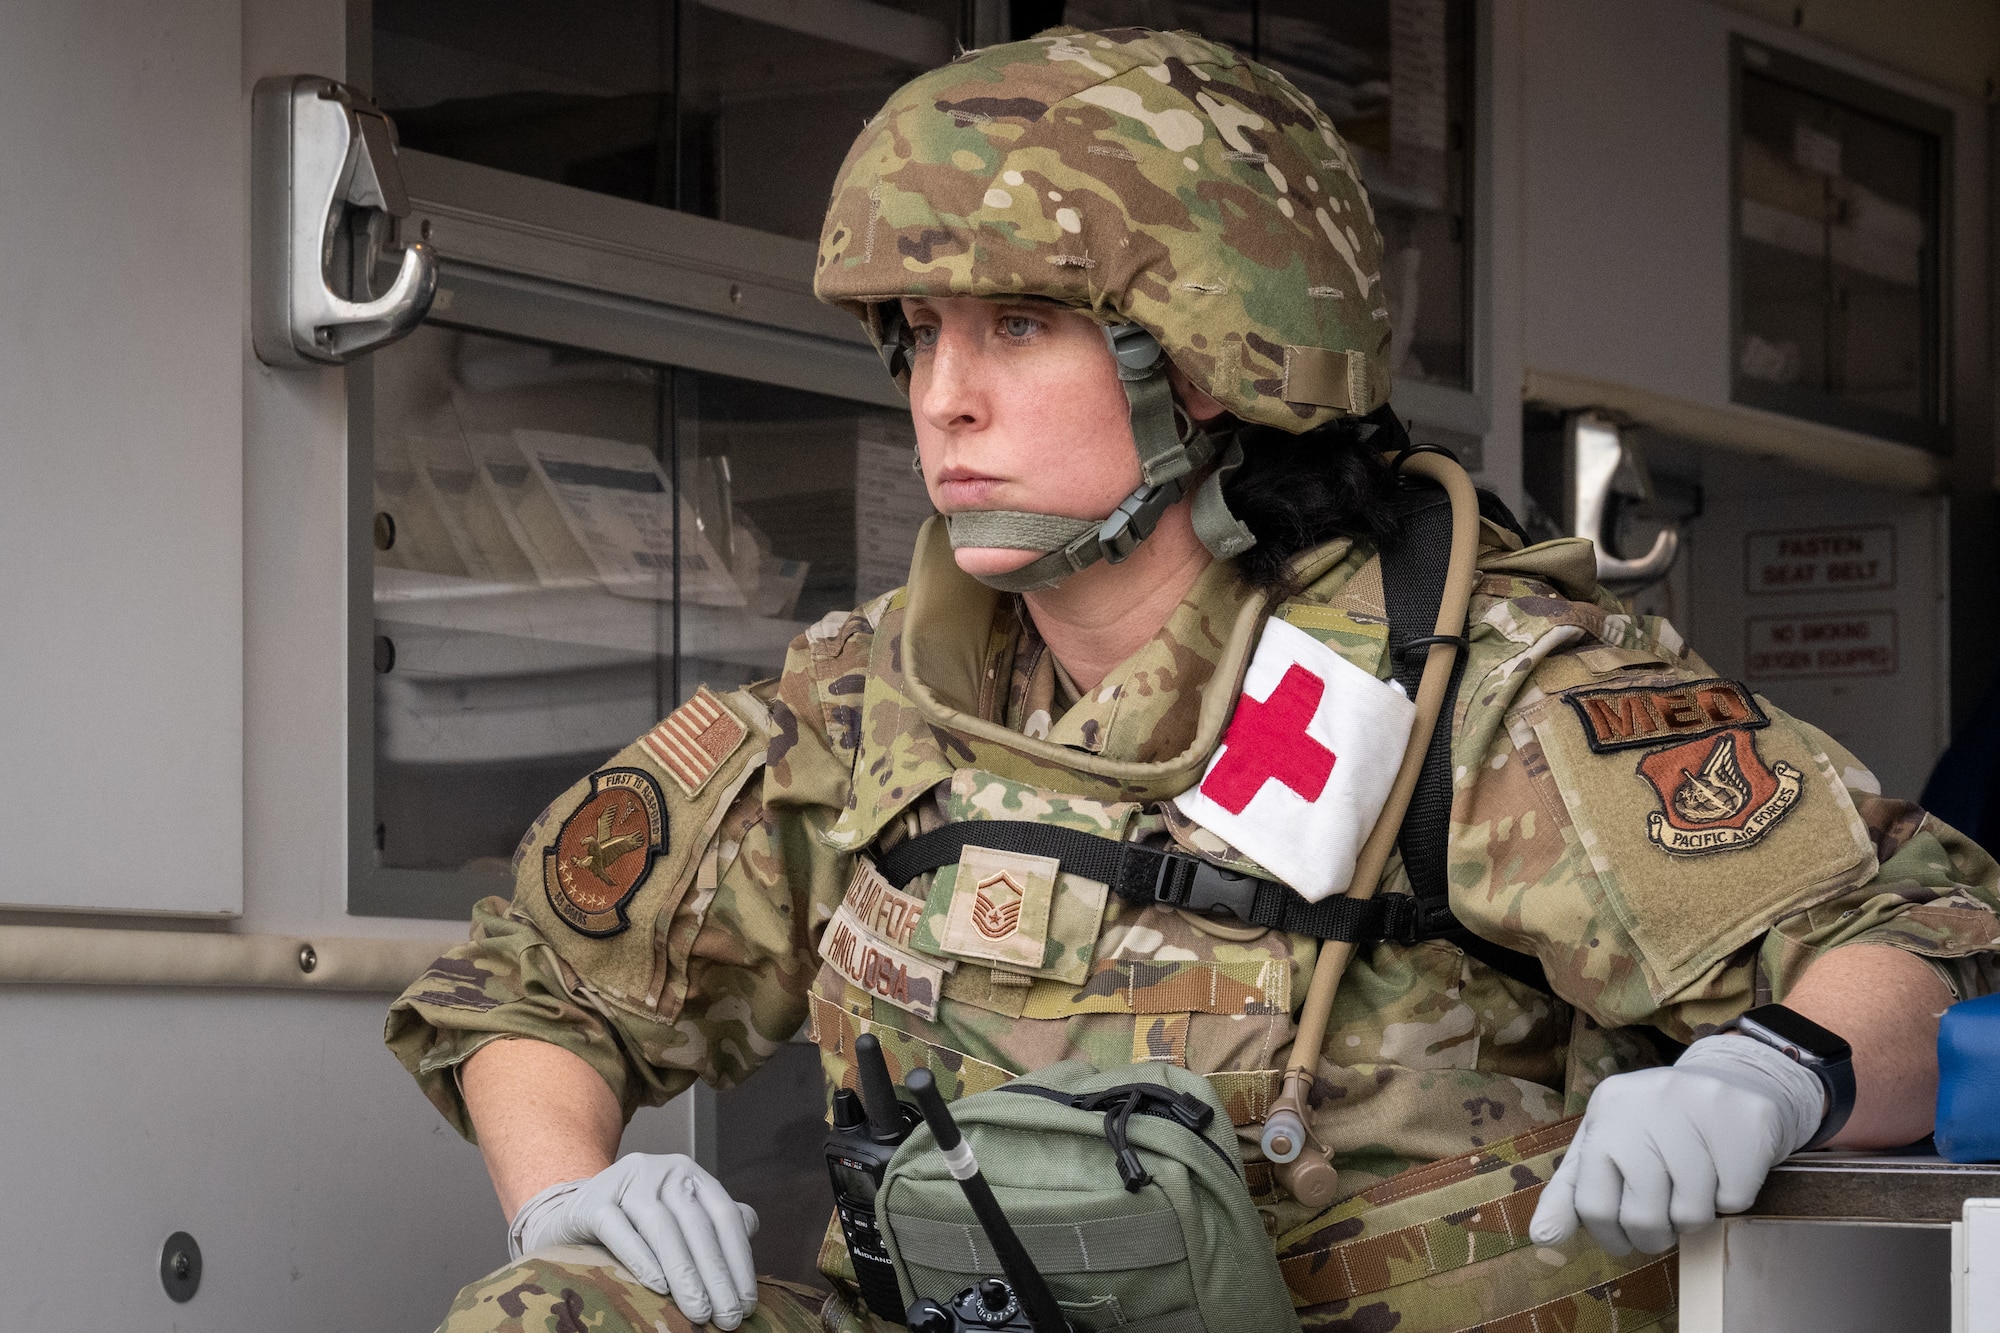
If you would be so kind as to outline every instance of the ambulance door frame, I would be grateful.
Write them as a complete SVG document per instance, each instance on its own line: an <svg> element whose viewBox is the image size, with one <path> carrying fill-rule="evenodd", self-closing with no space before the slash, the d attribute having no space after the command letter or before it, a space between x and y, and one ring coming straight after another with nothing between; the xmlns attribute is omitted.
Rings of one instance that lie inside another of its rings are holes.
<svg viewBox="0 0 2000 1333"><path fill-rule="evenodd" d="M658 367L735 376L898 410L908 407L853 317L817 302L810 293L815 248L810 243L413 151L401 155L413 208L401 231L435 245L441 262L438 296L425 323L588 350ZM512 894L511 875L389 868L376 865L373 483L373 372L366 359L345 369L348 419L348 653L347 914L463 921L479 897Z"/></svg>

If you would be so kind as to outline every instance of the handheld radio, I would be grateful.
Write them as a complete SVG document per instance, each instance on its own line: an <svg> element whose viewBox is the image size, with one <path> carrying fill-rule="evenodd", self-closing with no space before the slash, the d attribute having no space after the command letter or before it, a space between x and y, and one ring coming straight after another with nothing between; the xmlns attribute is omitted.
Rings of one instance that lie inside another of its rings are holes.
<svg viewBox="0 0 2000 1333"><path fill-rule="evenodd" d="M904 1308L894 1268L881 1236L875 1209L876 1195L894 1152L919 1122L918 1112L898 1101L877 1037L865 1033L854 1040L854 1052L860 1090L839 1089L832 1100L832 1127L824 1148L839 1220L861 1292L872 1313L897 1325L903 1322Z"/></svg>

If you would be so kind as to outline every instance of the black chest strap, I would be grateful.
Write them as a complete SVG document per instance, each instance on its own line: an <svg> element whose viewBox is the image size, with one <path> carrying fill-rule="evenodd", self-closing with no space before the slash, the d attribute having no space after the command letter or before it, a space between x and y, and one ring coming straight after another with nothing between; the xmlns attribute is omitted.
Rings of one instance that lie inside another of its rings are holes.
<svg viewBox="0 0 2000 1333"><path fill-rule="evenodd" d="M1337 896L1312 904L1281 882L1241 874L1175 849L1152 847L1031 821L976 820L953 823L904 841L878 859L877 870L898 890L919 875L956 862L967 845L1057 859L1063 872L1103 883L1121 899L1141 906L1160 905L1317 938L1366 944L1386 940L1409 944L1457 926L1446 905L1442 921L1426 917L1424 904L1405 894L1358 901Z"/></svg>

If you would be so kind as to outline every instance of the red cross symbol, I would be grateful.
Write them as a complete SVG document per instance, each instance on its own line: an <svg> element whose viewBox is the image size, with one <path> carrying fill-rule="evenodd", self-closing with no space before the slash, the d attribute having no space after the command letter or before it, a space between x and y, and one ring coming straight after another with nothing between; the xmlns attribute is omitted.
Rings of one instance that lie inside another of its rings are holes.
<svg viewBox="0 0 2000 1333"><path fill-rule="evenodd" d="M1336 761L1335 753L1305 733L1324 693L1325 682L1299 664L1292 664L1264 702L1243 694L1227 731L1225 752L1202 783L1200 791L1233 815L1240 815L1268 779L1276 779L1305 799L1315 802L1323 791Z"/></svg>

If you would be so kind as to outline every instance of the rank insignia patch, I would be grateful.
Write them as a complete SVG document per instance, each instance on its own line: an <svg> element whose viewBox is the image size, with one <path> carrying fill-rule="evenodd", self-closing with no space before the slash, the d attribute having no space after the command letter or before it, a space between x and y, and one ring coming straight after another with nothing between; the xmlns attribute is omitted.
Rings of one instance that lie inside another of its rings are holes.
<svg viewBox="0 0 2000 1333"><path fill-rule="evenodd" d="M544 887L551 906L577 932L592 937L611 937L629 928L625 907L645 878L655 858L666 849L666 828L663 796L655 780L641 769L613 768L592 775L592 794L564 821L552 845L544 851Z"/></svg>
<svg viewBox="0 0 2000 1333"><path fill-rule="evenodd" d="M1599 754L1701 738L1729 729L1762 729L1770 722L1748 689L1736 681L1709 679L1668 685L1576 690L1562 696L1581 720L1590 749Z"/></svg>
<svg viewBox="0 0 2000 1333"><path fill-rule="evenodd" d="M1013 934L1018 927L1025 891L1010 873L1001 871L977 881L970 915L977 932L989 940L1000 941Z"/></svg>
<svg viewBox="0 0 2000 1333"><path fill-rule="evenodd" d="M1045 960L1055 883L1061 872L1058 859L974 846L966 846L952 876L942 939L945 954L1033 970L1042 967Z"/></svg>
<svg viewBox="0 0 2000 1333"><path fill-rule="evenodd" d="M1652 786L1663 807L1647 816L1647 835L1653 843L1672 855L1689 856L1745 848L1757 842L1797 806L1802 792L1802 773L1782 759L1767 766L1756 750L1754 735L1741 728L1657 750L1641 758L1636 772Z"/></svg>
<svg viewBox="0 0 2000 1333"><path fill-rule="evenodd" d="M688 798L693 798L743 741L749 729L704 685L695 694L646 734L639 743L648 755L663 766Z"/></svg>

